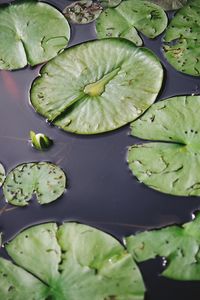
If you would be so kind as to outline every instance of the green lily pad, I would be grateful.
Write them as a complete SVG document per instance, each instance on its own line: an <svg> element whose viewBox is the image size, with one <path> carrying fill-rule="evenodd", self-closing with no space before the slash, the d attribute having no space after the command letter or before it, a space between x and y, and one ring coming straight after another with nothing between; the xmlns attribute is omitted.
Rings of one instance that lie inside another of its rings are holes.
<svg viewBox="0 0 200 300"><path fill-rule="evenodd" d="M185 5L188 1L189 0L149 0L149 1L154 3L162 7L163 9L168 11L169 10L175 10L180 8Z"/></svg>
<svg viewBox="0 0 200 300"><path fill-rule="evenodd" d="M199 34L200 32L200 20L199 16L200 12L200 0L191 0L184 7L180 9L170 23L166 31L166 34L164 38L165 45L164 46L164 52L167 59L172 66L177 70L184 73L195 76L200 76L200 46L199 48L200 40Z"/></svg>
<svg viewBox="0 0 200 300"><path fill-rule="evenodd" d="M122 1L123 0L99 0L100 4L104 7L115 7L119 5Z"/></svg>
<svg viewBox="0 0 200 300"><path fill-rule="evenodd" d="M11 242L6 245L6 249L14 264L3 259L0 259L0 280L0 296L4 299L17 300L26 299L27 292L29 291L32 298L29 299L44 300L48 299L57 300L71 300L78 299L89 300L87 299L98 300L112 299L121 300L143 300L145 290L142 278L139 270L132 257L118 241L109 235L91 227L84 225L73 223L65 223L59 227L54 223L48 223L32 227L18 234ZM10 292L8 287L11 285L12 287ZM32 283L32 288L28 288ZM17 292L21 294L17 297Z"/></svg>
<svg viewBox="0 0 200 300"><path fill-rule="evenodd" d="M5 171L4 167L0 162L0 188L2 186L6 176L5 175Z"/></svg>
<svg viewBox="0 0 200 300"><path fill-rule="evenodd" d="M98 18L103 9L101 5L96 2L85 0L81 0L83 1L76 1L66 7L63 11L63 12L67 19L68 19L74 23L81 24L86 24L91 22Z"/></svg>
<svg viewBox="0 0 200 300"><path fill-rule="evenodd" d="M163 271L162 275L169 278L177 280L196 280L200 281L200 230L199 232L200 224L200 215L199 212L194 220L181 226L170 226L163 229L159 229L150 231L146 231L130 237L126 238L126 243L128 250L132 255L134 259L138 262L142 262L147 260L152 259L158 256L166 258L165 270Z"/></svg>
<svg viewBox="0 0 200 300"><path fill-rule="evenodd" d="M159 35L164 31L166 27L168 22L166 14L162 8L148 1L134 0L125 0L120 5L115 8L109 8L102 12L96 23L97 38L118 37L125 38L134 42L137 46L141 46L143 43L137 31L139 31L148 37L152 39Z"/></svg>
<svg viewBox="0 0 200 300"><path fill-rule="evenodd" d="M138 48L132 43L124 39L114 39L109 39L92 41L70 48L65 51L43 67L40 75L34 82L31 89L31 102L36 111L45 117L51 122L60 127L66 131L82 134L95 134L116 129L126 124L135 119L145 111L155 100L161 87L163 78L163 70L159 61L152 52L144 48Z"/></svg>
<svg viewBox="0 0 200 300"><path fill-rule="evenodd" d="M129 166L134 175L142 182L154 189L169 194L183 196L200 196L200 145L199 141L200 129L199 117L200 103L200 96L183 96L169 99L156 103L148 110L146 114L132 124L132 135L149 140L154 140L157 142L134 145L129 148L128 159Z"/></svg>
<svg viewBox="0 0 200 300"><path fill-rule="evenodd" d="M34 163L28 163L22 164L13 169L7 176L3 186L3 190L6 200L10 203L14 205L23 206L28 205L28 201L30 201L34 193L36 195L37 199L40 204L46 204L51 202L59 198L64 192L66 184L66 177L63 171L57 166L51 163L44 162Z"/></svg>
<svg viewBox="0 0 200 300"><path fill-rule="evenodd" d="M28 64L32 66L36 65L51 59L67 46L70 35L70 28L68 23L64 16L57 10L51 6L45 3L39 2L36 0L20 0L7 5L0 5L0 69L9 70L17 69L25 67Z"/></svg>

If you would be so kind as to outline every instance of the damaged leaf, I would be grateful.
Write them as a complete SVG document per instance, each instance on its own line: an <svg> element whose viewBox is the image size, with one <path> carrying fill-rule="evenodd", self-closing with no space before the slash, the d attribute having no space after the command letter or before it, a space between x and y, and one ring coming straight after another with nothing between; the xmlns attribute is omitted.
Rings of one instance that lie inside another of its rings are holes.
<svg viewBox="0 0 200 300"><path fill-rule="evenodd" d="M200 29L200 20L199 16L200 12L200 0L190 0L187 5L180 9L170 23L166 31L166 34L164 38L164 53L169 63L177 70L184 73L195 76L200 76L200 35L199 37Z"/></svg>
<svg viewBox="0 0 200 300"><path fill-rule="evenodd" d="M7 176L3 186L3 190L6 200L10 203L14 205L23 206L28 205L28 201L30 201L34 193L37 199L40 204L44 204L49 203L59 198L64 192L66 184L66 177L63 171L57 166L51 163L47 162L36 162L34 163L28 163L22 164L14 168Z"/></svg>
<svg viewBox="0 0 200 300"><path fill-rule="evenodd" d="M125 38L134 42L137 46L141 46L143 43L141 38L138 33L138 31L150 38L154 38L162 33L165 29L167 25L168 20L166 15L162 8L154 4L147 1L135 0L128 0L123 2L115 8L109 8L102 12L96 23L97 38L114 37L118 37Z"/></svg>
<svg viewBox="0 0 200 300"><path fill-rule="evenodd" d="M101 5L96 2L84 0L80 1L78 1L74 2L66 7L63 11L64 14L66 18L74 23L81 24L86 24L91 22L98 18L101 12L102 12L102 8Z"/></svg>
<svg viewBox="0 0 200 300"><path fill-rule="evenodd" d="M158 59L150 50L143 48L138 48L132 43L124 39L112 39L91 41L68 49L45 65L41 70L41 74L34 82L31 89L31 102L36 111L53 123L66 131L82 134L95 134L110 131L118 128L126 124L135 119L145 111L155 100L161 88L163 77L163 69Z"/></svg>
<svg viewBox="0 0 200 300"><path fill-rule="evenodd" d="M88 226L74 223L65 223L59 227L54 223L48 223L32 227L18 234L11 242L6 245L6 249L13 262L12 263L2 258L0 260L0 295L1 299L19 300L23 299L46 300L47 298L53 300L70 300L79 299L86 300L90 299L95 300L115 299L126 300L143 300L145 289L139 269L133 260L131 256L117 240L107 234ZM30 297L26 296L29 291Z"/></svg>
<svg viewBox="0 0 200 300"><path fill-rule="evenodd" d="M157 142L134 145L128 149L128 161L130 169L137 178L148 186L159 191L169 194L180 196L200 196L200 145L199 141L200 129L199 117L200 103L200 96L181 96L161 101L155 104L139 119L131 124L132 131L132 135L149 140L154 140Z"/></svg>
<svg viewBox="0 0 200 300"><path fill-rule="evenodd" d="M186 0L149 0L149 1L154 3L162 7L163 9L168 11L169 10L175 10L180 8L185 5L188 1Z"/></svg>
<svg viewBox="0 0 200 300"><path fill-rule="evenodd" d="M22 68L28 64L34 66L51 59L67 46L70 34L70 28L68 23L64 16L57 10L51 6L45 3L39 2L36 0L19 0L9 4L0 6L0 69L11 70Z"/></svg>
<svg viewBox="0 0 200 300"><path fill-rule="evenodd" d="M200 224L200 214L199 212L194 220L181 226L170 226L168 227L150 231L146 231L126 238L126 244L129 251L137 262L142 262L151 259L158 257L156 256L164 257L167 261L165 268L162 274L164 276L172 279L186 281L200 281L200 230L199 232Z"/></svg>

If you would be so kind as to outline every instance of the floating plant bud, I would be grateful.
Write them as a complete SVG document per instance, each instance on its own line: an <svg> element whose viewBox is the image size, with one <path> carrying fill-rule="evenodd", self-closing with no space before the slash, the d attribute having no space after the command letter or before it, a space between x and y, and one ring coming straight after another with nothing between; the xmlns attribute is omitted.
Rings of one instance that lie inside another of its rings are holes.
<svg viewBox="0 0 200 300"><path fill-rule="evenodd" d="M30 135L31 141L32 146L38 150L43 151L41 150L45 150L47 149L53 145L53 141L48 137L45 134L39 133L36 134L34 131L30 131Z"/></svg>

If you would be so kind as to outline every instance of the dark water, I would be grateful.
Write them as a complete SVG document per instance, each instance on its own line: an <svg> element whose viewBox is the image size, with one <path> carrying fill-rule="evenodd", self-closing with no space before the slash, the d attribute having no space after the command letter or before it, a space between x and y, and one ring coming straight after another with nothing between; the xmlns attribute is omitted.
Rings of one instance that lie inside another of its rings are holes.
<svg viewBox="0 0 200 300"><path fill-rule="evenodd" d="M29 89L33 80L38 74L40 67L28 69L12 72L0 71L0 159L8 171L18 164L24 162L47 160L60 165L66 172L68 176L68 190L60 200L46 206L40 206L33 200L28 207L5 212L0 217L0 229L4 234L4 241L7 241L20 230L33 224L49 221L62 222L68 220L77 221L95 226L108 232L120 239L124 236L147 229L174 223L182 223L191 219L194 211L200 208L200 198L177 197L169 196L152 190L139 183L131 174L125 161L127 147L138 141L129 135L130 131L128 126L114 132L97 136L78 136L69 134L47 124L44 119L36 114L29 103ZM199 300L200 290L200 283L178 282L166 279L158 275L162 270L162 260L155 260L141 264L142 271L148 291L145 300ZM196 93L200 93L200 79L178 73L164 60L160 46L160 37L152 41L145 39L145 45L153 50L161 59L165 68L165 79L159 99L163 99L170 96ZM56 144L47 152L40 152L32 149L28 142L29 130L45 133L53 139ZM94 24L72 27L72 38L69 46L95 38ZM46 1L62 9L68 1ZM6 204L1 199L1 208Z"/></svg>

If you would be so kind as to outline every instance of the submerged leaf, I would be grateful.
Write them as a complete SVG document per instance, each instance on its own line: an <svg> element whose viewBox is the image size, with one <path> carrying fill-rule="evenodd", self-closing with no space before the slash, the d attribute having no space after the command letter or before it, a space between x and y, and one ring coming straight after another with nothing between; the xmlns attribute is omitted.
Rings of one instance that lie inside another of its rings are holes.
<svg viewBox="0 0 200 300"><path fill-rule="evenodd" d="M199 232L200 224L200 214L199 212L194 220L181 226L170 226L163 229L159 229L145 232L126 238L126 243L128 250L132 255L134 259L138 262L142 262L147 260L152 259L158 256L166 258L167 262L165 269L162 275L169 278L177 280L200 280L200 230Z"/></svg>
<svg viewBox="0 0 200 300"><path fill-rule="evenodd" d="M66 7L63 11L63 12L67 19L68 19L74 23L81 24L86 24L91 22L98 18L102 10L102 9L101 5L95 2L86 0L81 0L83 1L78 1L74 2Z"/></svg>
<svg viewBox="0 0 200 300"><path fill-rule="evenodd" d="M97 33L98 38L113 37L119 37L128 39L135 43L136 45L141 46L143 42L138 33L137 30L141 32L145 35L150 38L154 38L162 33L166 27L168 22L167 17L163 9L156 5L147 1L135 0L128 0L122 2L118 7L114 8L109 8L104 11L100 16L96 23L96 27Z"/></svg>
<svg viewBox="0 0 200 300"><path fill-rule="evenodd" d="M46 162L26 163L18 166L11 171L7 176L3 186L4 196L8 202L14 205L23 206L28 205L28 201L32 198L33 194L35 194L39 203L44 204L49 203L59 198L64 192L66 184L66 177L63 171L57 166L51 163Z"/></svg>
<svg viewBox="0 0 200 300"><path fill-rule="evenodd" d="M161 6L163 9L168 10L175 10L180 8L185 5L188 1L189 0L147 0Z"/></svg>
<svg viewBox="0 0 200 300"><path fill-rule="evenodd" d="M172 66L179 71L191 75L196 76L200 76L200 45L200 16L199 18L200 10L200 0L190 0L183 8L179 10L168 26L164 40L165 43L164 48L164 52L167 59Z"/></svg>
<svg viewBox="0 0 200 300"><path fill-rule="evenodd" d="M32 66L42 63L54 57L63 49L67 46L70 34L70 29L67 21L63 15L57 10L51 6L45 3L39 2L36 0L19 0L7 5L0 5L0 69L10 70L22 68L29 64Z"/></svg>
<svg viewBox="0 0 200 300"><path fill-rule="evenodd" d="M42 151L43 150L47 149L53 145L53 141L48 137L45 135L41 133L36 133L38 134L34 133L36 132L30 131L30 135L31 141L32 146L38 150Z"/></svg>
<svg viewBox="0 0 200 300"><path fill-rule="evenodd" d="M67 131L82 134L95 134L116 129L126 124L135 119L145 111L155 100L161 87L163 78L163 70L159 61L152 52L147 49L142 48L138 48L132 43L125 39L112 39L91 41L68 49L44 66L41 71L41 75L34 82L31 89L31 102L37 112L44 116L51 122Z"/></svg>
<svg viewBox="0 0 200 300"><path fill-rule="evenodd" d="M27 289L32 280L32 289L28 290L31 294L31 299L42 300L50 299L55 300L72 300L76 299L89 300L89 299L96 300L114 299L119 300L143 300L145 290L142 278L138 268L131 256L117 240L107 234L88 226L74 223L65 223L58 228L55 223L48 223L35 226L22 232L9 243L6 247L7 252L15 263L10 262L0 258L0 277L4 278L0 282L0 295L2 299L18 300L25 299L29 299L26 297ZM12 291L8 289L9 284L13 286ZM18 291L20 296L16 297ZM26 280L29 281L26 287ZM7 276L3 277L4 272ZM33 294L30 292L35 289Z"/></svg>
<svg viewBox="0 0 200 300"><path fill-rule="evenodd" d="M183 96L169 99L156 103L148 110L146 114L136 121L132 123L132 135L149 140L154 140L157 142L135 145L129 148L128 161L130 169L139 180L152 188L162 192L174 195L191 196L200 196L200 137L199 139L200 131L199 113L200 107L200 96Z"/></svg>
<svg viewBox="0 0 200 300"><path fill-rule="evenodd" d="M100 4L104 7L115 7L119 5L122 1L123 0L99 0Z"/></svg>

